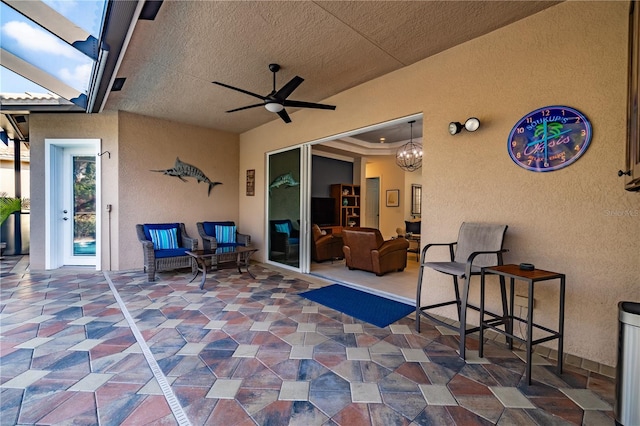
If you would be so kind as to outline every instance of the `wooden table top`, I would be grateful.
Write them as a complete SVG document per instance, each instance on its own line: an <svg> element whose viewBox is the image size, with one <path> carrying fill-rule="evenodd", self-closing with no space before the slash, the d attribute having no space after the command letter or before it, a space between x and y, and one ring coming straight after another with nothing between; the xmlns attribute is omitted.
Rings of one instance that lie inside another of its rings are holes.
<svg viewBox="0 0 640 426"><path fill-rule="evenodd" d="M513 264L508 264L506 265L502 265L484 268L485 272L495 273L499 273L503 275L518 277L535 281L564 277L564 274L539 269L535 269L530 271L520 269L519 265Z"/></svg>

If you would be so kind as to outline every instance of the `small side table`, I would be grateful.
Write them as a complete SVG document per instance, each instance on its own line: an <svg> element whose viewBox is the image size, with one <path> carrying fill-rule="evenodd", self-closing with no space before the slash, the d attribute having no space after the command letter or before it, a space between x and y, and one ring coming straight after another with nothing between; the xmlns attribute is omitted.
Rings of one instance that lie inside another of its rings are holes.
<svg viewBox="0 0 640 426"><path fill-rule="evenodd" d="M421 235L419 234L414 234L408 235L404 237L410 242L410 246L406 251L412 253L416 254L416 261L420 262L421 250L420 243L421 239Z"/></svg>
<svg viewBox="0 0 640 426"><path fill-rule="evenodd" d="M206 280L207 270L207 260L215 261L211 268L217 270L219 265L225 263L235 263L239 273L242 273L241 266L245 267L248 274L255 280L255 276L249 271L250 261L250 256L259 250L252 247L238 246L233 247L219 247L209 250L196 250L186 251L186 254L193 257L197 263L197 269L189 282L193 282L197 276L198 272L202 272L202 277L199 289L203 289Z"/></svg>
<svg viewBox="0 0 640 426"><path fill-rule="evenodd" d="M518 265L510 264L482 268L481 277L480 328L479 356L483 358L484 328L490 328L506 336L510 349L513 349L513 339L526 344L526 376L527 384L531 386L531 370L532 346L547 341L558 339L558 353L557 370L558 374L562 374L564 315L565 293L565 274L536 269L531 271L521 270ZM535 282L559 279L559 322L557 331L535 323L533 319L533 307ZM485 320L484 304L485 298L485 274L493 274L510 279L508 318L507 316L505 330L498 329L494 320ZM528 286L528 310L526 319L514 315L514 283L516 279L526 282ZM512 333L514 320L526 323L527 327L527 335L525 339L516 336ZM545 336L533 341L533 327L545 332Z"/></svg>

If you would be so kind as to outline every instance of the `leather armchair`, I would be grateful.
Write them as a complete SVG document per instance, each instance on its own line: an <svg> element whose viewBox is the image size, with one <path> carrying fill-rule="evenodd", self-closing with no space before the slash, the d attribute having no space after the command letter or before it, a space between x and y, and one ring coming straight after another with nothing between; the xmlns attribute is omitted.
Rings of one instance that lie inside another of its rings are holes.
<svg viewBox="0 0 640 426"><path fill-rule="evenodd" d="M332 234L323 235L321 230L318 225L314 224L312 227L313 242L311 247L312 259L317 262L322 262L328 260L340 259L344 257L343 252L343 237Z"/></svg>
<svg viewBox="0 0 640 426"><path fill-rule="evenodd" d="M358 269L373 272L377 275L381 276L388 272L397 271L403 271L407 264L407 248L410 246L406 239L402 238L384 241L383 237L378 229L361 227L351 227L347 228L343 228L342 235L344 245L343 250L346 262L346 266L350 269Z"/></svg>

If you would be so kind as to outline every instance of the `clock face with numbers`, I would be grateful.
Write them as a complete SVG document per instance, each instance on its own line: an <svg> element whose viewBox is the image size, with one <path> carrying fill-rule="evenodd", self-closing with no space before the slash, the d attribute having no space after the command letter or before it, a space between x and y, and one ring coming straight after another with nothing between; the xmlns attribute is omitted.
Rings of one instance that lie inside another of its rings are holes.
<svg viewBox="0 0 640 426"><path fill-rule="evenodd" d="M572 108L564 106L548 106L533 111L521 118L515 125L509 134L508 143L508 151L511 158L516 164L530 171L541 172L553 171L568 166L577 160L588 149L592 135L592 130L590 122L583 114Z"/></svg>

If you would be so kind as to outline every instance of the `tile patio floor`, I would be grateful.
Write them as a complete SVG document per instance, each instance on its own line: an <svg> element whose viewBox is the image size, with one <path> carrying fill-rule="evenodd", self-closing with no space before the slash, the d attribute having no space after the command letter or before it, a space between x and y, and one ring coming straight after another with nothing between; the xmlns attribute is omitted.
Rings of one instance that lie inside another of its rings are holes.
<svg viewBox="0 0 640 426"><path fill-rule="evenodd" d="M208 279L204 290L199 290L197 281L189 285L186 273L161 273L157 282L149 284L143 271L122 273L69 270L30 272L19 256L3 259L0 274L0 424L5 425L22 424L135 425L348 425L613 425L614 380L567 365L561 377L556 376L554 365L541 358L533 368L533 386L523 385L524 364L518 356L493 341L486 345L486 359L473 358L478 338L470 337L467 343L472 358L465 363L456 355L457 335L443 334L427 321L417 335L411 315L385 328L375 327L300 297L298 293L323 285L303 276L254 265L255 280L232 269L223 270Z"/></svg>

